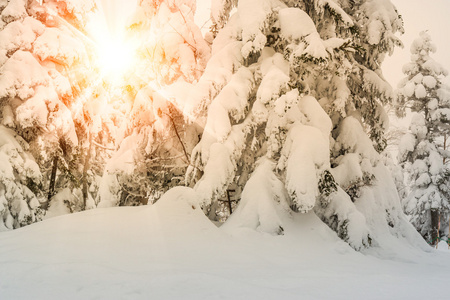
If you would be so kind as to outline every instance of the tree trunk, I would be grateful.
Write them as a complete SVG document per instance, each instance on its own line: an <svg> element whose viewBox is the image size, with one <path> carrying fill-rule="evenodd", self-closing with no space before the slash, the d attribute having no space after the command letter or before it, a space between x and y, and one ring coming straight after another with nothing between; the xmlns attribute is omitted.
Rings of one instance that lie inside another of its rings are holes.
<svg viewBox="0 0 450 300"><path fill-rule="evenodd" d="M447 135L448 134L444 133L443 138L444 138L443 145L443 149L444 151L448 148L446 147L447 141ZM443 159L443 163L445 166L446 162L446 158L444 155Z"/></svg>
<svg viewBox="0 0 450 300"><path fill-rule="evenodd" d="M49 205L51 198L54 196L55 192L55 186L57 169L58 161L58 156L56 153L53 158L51 175L50 180L50 182L48 192L47 202L42 205L42 208L47 209Z"/></svg>
<svg viewBox="0 0 450 300"><path fill-rule="evenodd" d="M83 169L82 181L82 185L83 205L83 210L87 209L86 208L87 201L88 195L88 175L87 173L90 168L91 149L92 147L92 138L90 134L89 136L89 146L86 154L85 157Z"/></svg>
<svg viewBox="0 0 450 300"><path fill-rule="evenodd" d="M431 243L432 245L436 245L439 241L438 242L439 232L439 224L440 214L438 210L431 210Z"/></svg>

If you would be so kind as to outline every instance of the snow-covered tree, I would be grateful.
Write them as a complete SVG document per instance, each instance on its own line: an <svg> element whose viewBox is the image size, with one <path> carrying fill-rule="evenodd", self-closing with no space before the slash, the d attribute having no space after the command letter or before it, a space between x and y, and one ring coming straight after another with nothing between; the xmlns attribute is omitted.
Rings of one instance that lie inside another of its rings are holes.
<svg viewBox="0 0 450 300"><path fill-rule="evenodd" d="M382 243L383 231L397 235L413 234L402 212L392 178L381 162L380 153L387 146L383 133L387 126L387 117L382 106L392 100L392 89L383 77L380 68L384 56L401 43L394 34L402 31L402 20L389 0L349 1L317 0L313 1L277 0L239 0L235 1L215 1L212 11L218 32L212 46L212 56L195 89L182 106L185 114L192 117L193 121L201 120L206 111L206 122L201 140L193 151L187 179L199 195L199 205L214 219L218 200L231 186L236 186L241 202L237 210L227 223L277 233L283 232L282 215L290 211L306 213L313 211L343 239L356 249Z"/></svg>
<svg viewBox="0 0 450 300"><path fill-rule="evenodd" d="M404 135L399 146L399 159L409 177L411 192L404 202L404 211L411 216L411 221L416 228L427 241L435 243L439 233L439 223L444 224L443 231L448 223L448 212L450 208L450 192L449 187L450 171L446 165L446 161L450 156L450 152L446 148L447 138L450 132L450 89L441 82L448 72L430 57L430 54L435 52L436 48L427 32L421 32L419 37L411 44L411 62L403 66L403 71L406 76L399 84L398 94L399 108L399 114L404 113L408 107L415 114L412 118L408 133Z"/></svg>
<svg viewBox="0 0 450 300"><path fill-rule="evenodd" d="M135 205L155 201L171 187L184 184L184 175L189 162L189 153L198 141L197 124L186 124L184 116L178 106L177 100L191 87L191 83L196 82L203 71L210 54L209 44L205 41L198 27L194 22L195 1L191 0L168 1L164 0L153 1L139 1L135 14L129 25L128 34L140 42L137 50L140 60L135 66L130 77L126 79L131 89L131 107L126 114L129 121L126 125L125 136L118 150L108 162L101 182L100 206L121 205Z"/></svg>
<svg viewBox="0 0 450 300"><path fill-rule="evenodd" d="M84 44L79 38L78 30L73 27L83 23L83 15L94 7L92 1L33 1L13 0L3 1L0 7L1 14L0 49L0 109L2 117L2 126L10 128L9 136L14 136L17 141L6 153L10 155L9 162L13 164L16 188L12 188L2 180L2 184L6 186L3 195L7 201L2 210L4 221L10 213L15 222L8 222L7 228L14 228L34 220L39 203L37 198L47 207L48 201L56 191L57 180L56 173L65 174L59 178L66 178L79 140L78 140L70 108L76 100L75 87L86 77L80 76L88 67L85 62L87 56ZM25 159L27 168L33 167L33 172L19 168L19 159ZM35 161L39 167L34 166L30 161ZM16 204L19 198L22 204ZM23 202L28 202L28 207Z"/></svg>
<svg viewBox="0 0 450 300"><path fill-rule="evenodd" d="M131 34L135 35L139 41L138 51L140 58L140 63L133 71L136 81L143 81L146 86L151 80L162 86L181 80L188 82L195 82L203 71L210 54L208 43L204 39L198 27L194 22L194 17L196 9L196 0L140 0L136 11L129 24Z"/></svg>

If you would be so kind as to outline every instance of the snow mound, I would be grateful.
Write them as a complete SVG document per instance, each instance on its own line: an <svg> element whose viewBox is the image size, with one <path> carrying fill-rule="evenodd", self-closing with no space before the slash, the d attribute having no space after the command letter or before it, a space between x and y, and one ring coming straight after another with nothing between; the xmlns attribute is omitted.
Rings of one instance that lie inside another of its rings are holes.
<svg viewBox="0 0 450 300"><path fill-rule="evenodd" d="M442 240L438 243L437 250L441 251L448 252L450 253L450 247L447 243L447 242Z"/></svg>
<svg viewBox="0 0 450 300"><path fill-rule="evenodd" d="M355 252L312 212L305 214L296 214L284 219L285 234L280 237L241 228L222 230L209 221L195 205L197 195L192 189L180 187L170 190L153 206L129 207L118 207L92 210L53 218L15 230L0 233L0 295L6 299L149 299L246 299L250 298L269 299L298 299L299 294L306 299L379 299L381 290L390 299L423 299L433 290L436 299L445 299L447 290L437 288L448 283L450 264L445 252L433 251L428 254L413 248L403 252L389 253L379 258Z"/></svg>
<svg viewBox="0 0 450 300"><path fill-rule="evenodd" d="M212 224L199 207L198 204L198 194L191 188L179 186L180 187L175 187L166 192L157 202L155 205L155 209L162 214L172 215L176 213L180 215L185 215L187 216L194 215L200 220L205 220Z"/></svg>

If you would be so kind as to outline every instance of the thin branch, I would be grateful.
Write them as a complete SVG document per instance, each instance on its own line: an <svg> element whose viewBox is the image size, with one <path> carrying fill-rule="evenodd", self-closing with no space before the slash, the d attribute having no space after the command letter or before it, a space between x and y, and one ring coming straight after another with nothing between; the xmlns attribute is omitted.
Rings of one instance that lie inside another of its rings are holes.
<svg viewBox="0 0 450 300"><path fill-rule="evenodd" d="M189 163L190 160L184 145L181 138L179 134L175 123L173 119L170 115L166 113L161 111L161 112L167 116L168 116L171 121L176 134L179 141L182 147L187 163Z"/></svg>
<svg viewBox="0 0 450 300"><path fill-rule="evenodd" d="M94 141L92 141L93 144L98 147L103 149L108 150L114 151L117 149L113 148L107 147L100 144Z"/></svg>

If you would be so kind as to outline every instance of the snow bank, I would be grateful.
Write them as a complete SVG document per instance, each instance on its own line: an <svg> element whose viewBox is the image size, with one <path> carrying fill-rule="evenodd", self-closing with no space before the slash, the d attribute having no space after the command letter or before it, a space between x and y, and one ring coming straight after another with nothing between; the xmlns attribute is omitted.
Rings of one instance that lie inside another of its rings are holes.
<svg viewBox="0 0 450 300"><path fill-rule="evenodd" d="M448 291L440 287L447 285L450 266L447 253L437 251L427 254L417 250L400 248L395 252L379 252L380 258L355 252L312 213L294 215L284 223L285 235L275 236L234 228L220 229L207 220L201 210L192 208L193 191L186 188L178 188L170 191L154 206L99 209L49 219L17 230L0 233L0 293L4 299L88 299L97 298L117 299L121 298L144 299L215 299L298 299L300 294L305 299L360 299L375 300L381 297L400 299L423 299L429 296L431 289L436 299L446 299Z"/></svg>
<svg viewBox="0 0 450 300"><path fill-rule="evenodd" d="M394 182L388 169L381 164L372 169L376 180L370 189L367 188L362 191L362 195L355 202L357 209L365 215L367 224L374 236L378 247L367 250L370 254L379 251L383 251L395 253L399 250L409 252L405 249L417 248L425 250L429 250L425 241L419 237L416 230L407 219L402 210Z"/></svg>

